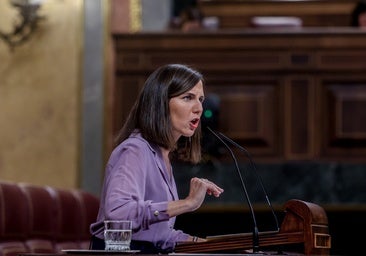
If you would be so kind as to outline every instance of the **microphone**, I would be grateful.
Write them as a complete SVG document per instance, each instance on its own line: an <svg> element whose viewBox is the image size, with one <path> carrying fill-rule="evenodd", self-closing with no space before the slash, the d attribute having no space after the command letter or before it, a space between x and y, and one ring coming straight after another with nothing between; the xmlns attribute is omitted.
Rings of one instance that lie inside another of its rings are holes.
<svg viewBox="0 0 366 256"><path fill-rule="evenodd" d="M257 169L252 157L248 150L231 139L219 131L218 134L220 136L231 144L239 149L244 152L246 156L249 160L252 171L255 173L256 177L260 184L262 190L264 194L268 205L274 218L275 223L277 231L277 232L280 230L277 216L269 199L268 193L267 192L264 186L261 176L258 174ZM282 254L282 252L281 248L278 248L278 254Z"/></svg>
<svg viewBox="0 0 366 256"><path fill-rule="evenodd" d="M243 180L239 166L236 158L232 150L231 149L223 139L215 132L210 128L207 126L206 128L227 148L235 164L236 169L246 198L249 207L253 222L253 251L254 253L259 251L259 233L256 219L252 204L248 194L247 189Z"/></svg>
<svg viewBox="0 0 366 256"><path fill-rule="evenodd" d="M245 154L249 160L250 164L250 165L256 176L256 177L258 180L262 190L265 196L266 201L269 207L274 218L275 224L278 232L280 230L279 225L278 219L276 215L272 205L269 199L269 197L267 192L264 186L261 176L258 174L256 166L248 150L231 139L225 135L220 132L217 134L230 143L234 146L238 148L245 153Z"/></svg>

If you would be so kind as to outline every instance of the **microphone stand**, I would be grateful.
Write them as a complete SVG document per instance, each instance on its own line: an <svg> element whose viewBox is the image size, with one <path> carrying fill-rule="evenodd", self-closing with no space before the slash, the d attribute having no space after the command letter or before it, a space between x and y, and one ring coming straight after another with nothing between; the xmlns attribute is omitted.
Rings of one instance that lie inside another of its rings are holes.
<svg viewBox="0 0 366 256"><path fill-rule="evenodd" d="M259 181L261 188L265 195L266 201L271 210L273 216L275 221L275 224L278 232L280 230L279 225L278 219L275 213L272 205L270 201L262 180L260 175L258 174L256 166L249 152L243 147L225 135L220 132L218 134L227 141L236 147L243 151L249 160L251 166L256 176Z"/></svg>
<svg viewBox="0 0 366 256"><path fill-rule="evenodd" d="M253 221L253 252L255 253L259 251L259 233L255 215L252 204L249 197L245 184L243 180L239 166L237 162L237 160L232 150L231 149L223 139L215 132L210 128L208 127L206 128L227 148L235 164L236 169L239 176L242 187L243 190L248 204Z"/></svg>

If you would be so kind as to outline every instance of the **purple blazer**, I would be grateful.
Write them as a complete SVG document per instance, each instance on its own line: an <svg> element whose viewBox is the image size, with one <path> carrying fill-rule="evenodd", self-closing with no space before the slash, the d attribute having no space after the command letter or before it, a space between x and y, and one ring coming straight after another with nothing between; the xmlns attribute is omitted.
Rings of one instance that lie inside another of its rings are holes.
<svg viewBox="0 0 366 256"><path fill-rule="evenodd" d="M174 230L175 217L170 218L166 212L168 201L178 200L177 190L174 178L168 174L163 159L160 148L155 144L151 144L142 138L141 134L135 133L114 149L107 164L97 220L90 227L91 233L97 237L103 239L104 226L103 221L106 219L125 219L132 220L133 224L133 234L132 239L136 240L152 242L156 247L164 250L174 248L177 241L187 241L188 235L179 230Z"/></svg>

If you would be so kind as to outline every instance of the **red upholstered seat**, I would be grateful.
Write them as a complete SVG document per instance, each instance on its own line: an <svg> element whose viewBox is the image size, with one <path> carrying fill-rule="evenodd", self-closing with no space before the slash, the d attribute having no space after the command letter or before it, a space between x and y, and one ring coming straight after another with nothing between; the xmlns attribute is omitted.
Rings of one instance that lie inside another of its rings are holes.
<svg viewBox="0 0 366 256"><path fill-rule="evenodd" d="M54 252L54 242L56 239L57 228L59 224L57 223L58 219L57 215L59 214L60 209L56 203L55 205L55 193L53 193L51 188L42 186L36 186L28 184L20 184L21 188L27 196L28 201L29 199L30 211L30 232L26 240L26 244L31 252L41 253Z"/></svg>
<svg viewBox="0 0 366 256"><path fill-rule="evenodd" d="M15 256L20 253L29 251L24 242L29 232L29 204L25 194L23 192L16 184L4 182L0 182L0 187L0 256Z"/></svg>
<svg viewBox="0 0 366 256"><path fill-rule="evenodd" d="M75 190L74 193L77 198L79 198L81 205L82 209L83 221L82 227L83 226L81 234L81 242L80 246L84 249L88 249L89 247L91 235L90 232L90 224L94 222L96 220L98 211L99 209L99 198L87 192L80 190Z"/></svg>
<svg viewBox="0 0 366 256"><path fill-rule="evenodd" d="M70 189L63 189L46 186L39 186L23 183L15 183L0 181L0 256L16 256L20 253L59 253L63 249L88 249L90 238L89 228L90 224L95 221L98 211L99 203L99 199L93 195L82 190Z"/></svg>
<svg viewBox="0 0 366 256"><path fill-rule="evenodd" d="M81 202L74 192L70 190L62 189L55 189L56 195L60 210L58 223L59 223L57 235L56 247L56 251L60 251L63 249L81 249L81 234L84 228L83 225L83 215Z"/></svg>

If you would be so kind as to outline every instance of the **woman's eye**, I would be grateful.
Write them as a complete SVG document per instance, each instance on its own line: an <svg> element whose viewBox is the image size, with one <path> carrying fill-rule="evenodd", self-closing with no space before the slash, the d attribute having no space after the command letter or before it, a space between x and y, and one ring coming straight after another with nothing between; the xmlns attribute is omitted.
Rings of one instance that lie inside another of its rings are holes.
<svg viewBox="0 0 366 256"><path fill-rule="evenodd" d="M193 98L189 95L185 96L182 98L185 100L191 100Z"/></svg>

